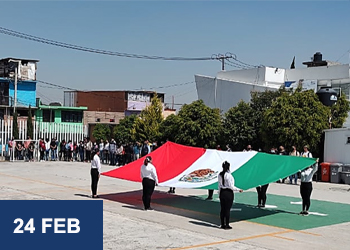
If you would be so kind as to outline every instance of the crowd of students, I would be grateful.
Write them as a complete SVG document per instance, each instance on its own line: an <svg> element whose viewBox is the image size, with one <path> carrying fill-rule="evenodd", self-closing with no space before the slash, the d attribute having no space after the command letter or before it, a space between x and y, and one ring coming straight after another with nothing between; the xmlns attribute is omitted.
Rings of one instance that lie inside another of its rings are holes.
<svg viewBox="0 0 350 250"><path fill-rule="evenodd" d="M101 163L108 164L112 166L122 166L140 158L148 154L158 148L157 142L151 143L147 140L142 143L138 142L129 142L125 143L121 142L117 142L113 139L109 140L101 140L98 142L92 142L89 137L87 137L77 143L70 140L64 140L59 141L55 138L50 139L48 138L44 139L42 138L38 141L34 141L29 137L23 142L12 139L8 141L8 150L10 157L16 160L34 161L36 159L42 162L45 161L66 161L89 162L93 159L94 154L98 149Z"/></svg>

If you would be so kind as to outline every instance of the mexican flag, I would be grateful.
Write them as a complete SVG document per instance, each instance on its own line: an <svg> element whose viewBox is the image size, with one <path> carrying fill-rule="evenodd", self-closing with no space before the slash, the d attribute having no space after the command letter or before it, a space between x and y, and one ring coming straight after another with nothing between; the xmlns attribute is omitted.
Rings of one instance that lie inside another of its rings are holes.
<svg viewBox="0 0 350 250"><path fill-rule="evenodd" d="M212 189L218 189L218 175L222 170L222 163L227 160L230 164L230 170L235 180L235 186L245 190L279 180L315 164L316 159L291 156L275 155L255 151L245 152L229 152L186 146L170 142L168 142L149 154L152 158L153 164L156 168L160 186L183 188ZM145 157L138 160L119 168L106 172L102 173L102 175L141 183L140 170Z"/></svg>

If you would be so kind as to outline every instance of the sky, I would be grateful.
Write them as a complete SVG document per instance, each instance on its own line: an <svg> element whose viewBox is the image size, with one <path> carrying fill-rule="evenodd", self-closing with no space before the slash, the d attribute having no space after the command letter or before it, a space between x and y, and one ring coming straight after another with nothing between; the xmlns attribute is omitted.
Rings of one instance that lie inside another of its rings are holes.
<svg viewBox="0 0 350 250"><path fill-rule="evenodd" d="M304 67L301 62L309 61L315 52L321 52L324 59L349 64L350 38L349 26L350 22L350 1L344 1L0 1L0 27L48 39L81 46L117 52L166 57L210 57L214 54L234 53L240 61L253 65L260 65L289 68L294 56L297 69ZM153 90L165 94L165 103L171 103L174 97L175 108L180 108L181 104L190 103L198 98L194 81L194 74L214 76L221 70L221 64L218 60L200 61L172 61L137 59L97 54L67 49L0 34L0 58L13 57L39 60L37 67L37 79L54 84L80 90ZM57 101L63 102L63 90L38 82L37 95L46 103ZM238 70L227 64L225 70Z"/></svg>

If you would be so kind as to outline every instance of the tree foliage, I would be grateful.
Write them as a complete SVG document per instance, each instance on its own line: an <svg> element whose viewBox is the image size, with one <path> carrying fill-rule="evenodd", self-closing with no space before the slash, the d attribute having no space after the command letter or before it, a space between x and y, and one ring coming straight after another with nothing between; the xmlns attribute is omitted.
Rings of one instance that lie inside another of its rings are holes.
<svg viewBox="0 0 350 250"><path fill-rule="evenodd" d="M241 150L247 146L245 145L251 144L253 140L257 138L257 130L254 122L258 119L254 119L254 111L250 105L250 104L243 102L245 101L240 101L236 107L232 107L225 113L223 121L223 134L226 141L231 147L231 149L236 150Z"/></svg>
<svg viewBox="0 0 350 250"><path fill-rule="evenodd" d="M137 116L135 115L129 115L131 116L126 116L125 118L120 120L118 124L114 127L114 138L118 141L127 142L131 142L132 140L132 136L131 131L133 128L135 121L137 118Z"/></svg>
<svg viewBox="0 0 350 250"><path fill-rule="evenodd" d="M177 115L172 114L165 119L164 119L160 125L160 132L161 136L160 140L165 142L166 141L168 140L174 142L176 141L176 135L178 134L179 118Z"/></svg>
<svg viewBox="0 0 350 250"><path fill-rule="evenodd" d="M338 99L338 100L335 104L331 106L330 111L330 116L331 128L341 128L346 120L347 116L348 118L348 113L350 110L349 101L347 101L345 94L342 94Z"/></svg>
<svg viewBox="0 0 350 250"><path fill-rule="evenodd" d="M328 121L329 109L320 102L316 94L312 91L296 91L292 93L282 93L282 95L273 102L271 108L267 109L266 110L263 117L262 132L265 145L272 146L283 145L288 148L295 144L300 149L306 144L310 146L311 150L317 153L318 149L318 145L321 139L323 130L328 128Z"/></svg>
<svg viewBox="0 0 350 250"><path fill-rule="evenodd" d="M220 113L219 109L212 109L205 105L202 100L198 100L188 104L183 105L181 109L178 114L178 124L177 131L175 137L175 141L181 144L208 148L215 148L217 144L222 128Z"/></svg>
<svg viewBox="0 0 350 250"><path fill-rule="evenodd" d="M271 107L273 102L284 93L286 92L284 88L280 88L279 90L275 91L267 90L263 92L252 91L251 94L251 101L250 106L253 112L250 118L249 117L247 118L252 120L251 123L253 124L254 128L253 130L255 133L254 137L251 138L251 143L255 149L262 148L264 148L264 144L262 135L261 131L263 118L265 111Z"/></svg>
<svg viewBox="0 0 350 250"><path fill-rule="evenodd" d="M92 133L92 134L97 141L102 140L100 139L106 140L110 138L111 131L109 125L107 124L96 124Z"/></svg>
<svg viewBox="0 0 350 250"><path fill-rule="evenodd" d="M28 114L27 119L27 135L31 137L29 138L33 138L33 127L32 112L31 106L29 106Z"/></svg>
<svg viewBox="0 0 350 250"><path fill-rule="evenodd" d="M160 99L155 95L151 101L151 105L147 107L141 112L140 116L136 119L132 131L131 129L132 134L132 138L137 141L142 141L146 140L153 141L157 141L160 137L160 133L159 128L161 123L163 119L162 114L163 107Z"/></svg>
<svg viewBox="0 0 350 250"><path fill-rule="evenodd" d="M19 135L18 120L18 116L17 112L14 112L13 117L13 135L14 139L19 139Z"/></svg>

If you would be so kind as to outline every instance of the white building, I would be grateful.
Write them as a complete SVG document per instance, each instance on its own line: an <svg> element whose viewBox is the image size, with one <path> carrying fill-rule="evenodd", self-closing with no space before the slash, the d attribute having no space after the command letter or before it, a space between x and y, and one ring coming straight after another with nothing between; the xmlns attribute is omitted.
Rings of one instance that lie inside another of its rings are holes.
<svg viewBox="0 0 350 250"><path fill-rule="evenodd" d="M297 85L301 81L303 88L312 89L316 91L322 87L330 87L339 92L344 92L348 99L350 95L349 91L350 81L350 69L349 64L340 64L322 60L322 54L316 53L313 61L303 63L308 67L297 69L286 69L271 67L263 67L241 70L222 71L217 73L217 77L199 75L195 75L196 86L199 99L202 99L206 105L212 108L219 108L222 112L226 112L230 108L234 106L241 100L249 103L251 96L250 91L278 90L281 86Z"/></svg>

